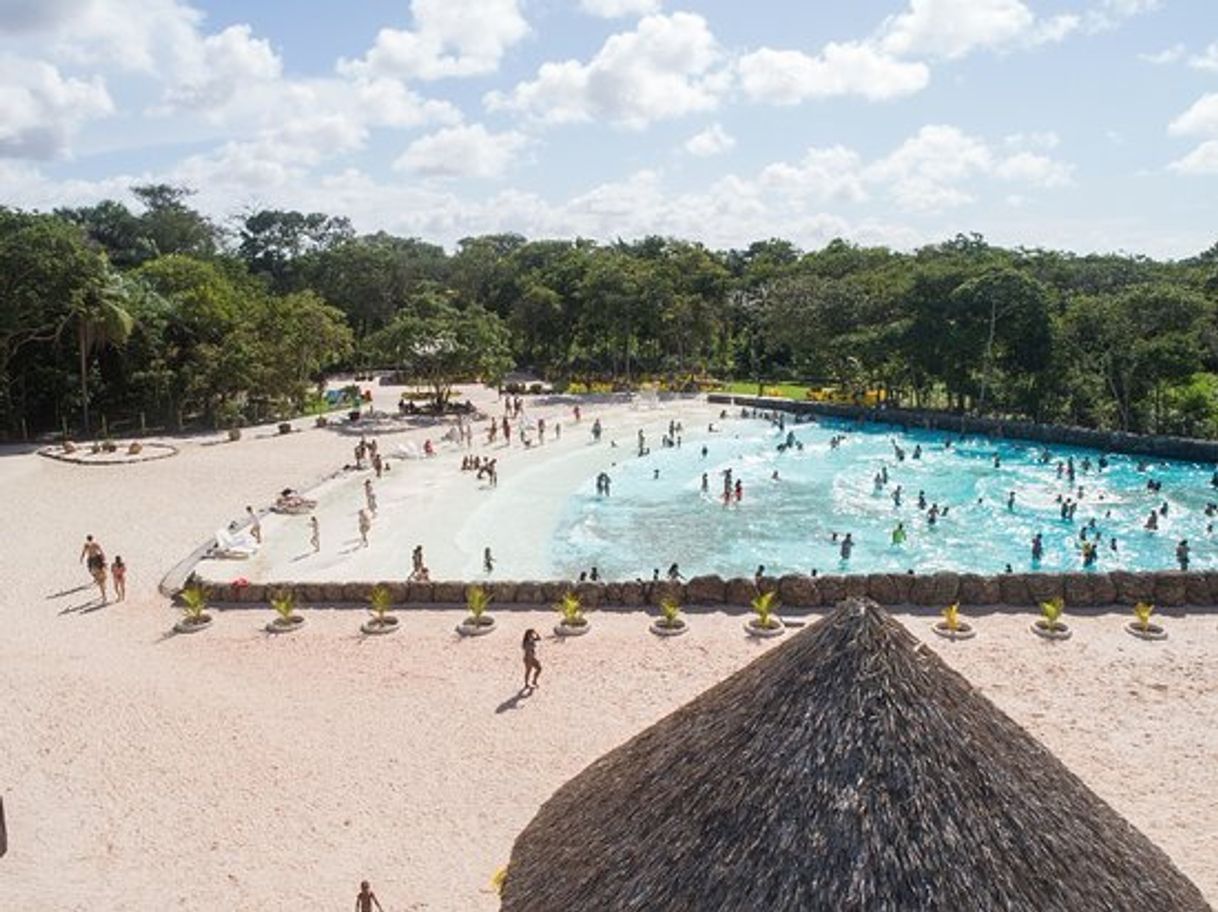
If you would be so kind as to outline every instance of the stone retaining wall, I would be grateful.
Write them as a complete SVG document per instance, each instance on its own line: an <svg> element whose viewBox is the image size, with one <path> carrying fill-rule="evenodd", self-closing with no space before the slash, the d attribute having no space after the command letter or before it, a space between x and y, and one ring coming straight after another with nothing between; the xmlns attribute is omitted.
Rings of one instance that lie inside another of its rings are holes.
<svg viewBox="0 0 1218 912"><path fill-rule="evenodd" d="M1156 436L984 417L967 416L940 411L897 409L834 404L778 398L712 393L707 398L713 403L799 414L812 414L849 420L875 421L912 429L933 429L959 433L967 433L1089 448L1109 452L1210 463L1218 463L1218 441L1168 436Z"/></svg>
<svg viewBox="0 0 1218 912"><path fill-rule="evenodd" d="M951 572L928 574L790 575L760 580L761 590L776 590L781 606L792 608L831 606L846 597L865 596L885 606L911 605L941 608L954 602L973 607L997 606L1030 607L1058 595L1064 599L1068 610L1150 602L1161 608L1185 606L1218 607L1218 571L1190 571L1130 572L1116 571L1107 573L1033 573L990 576ZM289 582L235 586L225 583L205 582L212 599L219 603L267 603L272 594L291 591L302 604L350 605L365 606L375 584L387 587L395 605L464 606L467 589L479 584L491 594L496 609L549 607L569 591L577 592L587 608L657 606L669 596L688 609L748 606L760 589L752 578L726 578L710 575L695 577L683 583L643 582L498 581L478 584L456 581L419 583L398 581L345 583Z"/></svg>

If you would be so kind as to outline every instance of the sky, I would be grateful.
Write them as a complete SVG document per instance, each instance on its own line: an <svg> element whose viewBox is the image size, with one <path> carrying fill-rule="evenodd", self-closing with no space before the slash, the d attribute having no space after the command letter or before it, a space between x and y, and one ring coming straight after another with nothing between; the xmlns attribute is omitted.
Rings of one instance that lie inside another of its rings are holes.
<svg viewBox="0 0 1218 912"><path fill-rule="evenodd" d="M133 183L166 182L197 190L192 203L230 228L251 209L281 208L348 216L360 232L383 230L453 246L463 236L512 231L532 238L581 236L605 241L669 234L725 249L780 236L810 251L835 238L907 249L975 231L1002 245L1186 257L1218 242L1218 17L1216 0L375 0L0 0L0 205L42 210L112 198L130 202Z"/></svg>

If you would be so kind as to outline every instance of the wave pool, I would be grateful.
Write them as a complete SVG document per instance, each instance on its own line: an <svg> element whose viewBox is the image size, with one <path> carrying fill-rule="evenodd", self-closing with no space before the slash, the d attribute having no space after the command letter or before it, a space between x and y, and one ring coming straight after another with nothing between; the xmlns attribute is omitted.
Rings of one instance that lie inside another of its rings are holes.
<svg viewBox="0 0 1218 912"><path fill-rule="evenodd" d="M767 574L961 571L991 574L1005 571L1152 570L1177 569L1177 544L1187 538L1191 570L1218 567L1218 555L1207 505L1218 500L1209 465L1154 460L1060 446L1046 447L1035 443L865 425L829 419L779 426L763 419L733 418L717 423L720 432L686 436L680 448L659 448L659 431L648 434L651 453L640 457L625 444L606 453L611 496L600 496L591 477L569 498L549 546L548 561L553 573L571 579L595 566L602 579L648 579L677 562L684 577L707 573L750 576L763 564ZM742 484L742 498L723 504L724 471ZM1085 565L1082 532L1096 546L1094 563ZM847 560L842 558L840 541L849 532L855 547ZM1031 542L1039 532L1044 554L1034 561ZM1062 500L1076 501L1073 516L1062 518ZM1143 528L1152 510L1159 526L1154 532ZM892 541L898 522L904 525L905 541ZM799 446L778 450L790 433ZM1066 460L1074 461L1074 482L1069 481ZM898 484L903 489L899 506L892 495ZM932 504L943 512L930 522ZM919 491L924 493L926 507L919 510ZM888 483L875 482L886 470Z"/></svg>

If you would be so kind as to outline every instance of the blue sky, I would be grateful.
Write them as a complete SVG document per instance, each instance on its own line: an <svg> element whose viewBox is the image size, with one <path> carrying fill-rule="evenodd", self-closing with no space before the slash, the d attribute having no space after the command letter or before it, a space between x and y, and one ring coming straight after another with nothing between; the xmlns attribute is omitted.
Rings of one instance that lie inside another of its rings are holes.
<svg viewBox="0 0 1218 912"><path fill-rule="evenodd" d="M132 182L165 181L193 186L198 207L223 220L256 206L347 214L361 231L383 229L449 244L466 235L513 230L531 237L677 235L724 247L782 235L811 250L835 237L907 248L975 230L1002 244L1187 257L1218 241L1213 202L1218 186L1218 18L1212 0L730 0L377 0L266 2L222 0L0 0L0 203L42 209L127 195Z"/></svg>

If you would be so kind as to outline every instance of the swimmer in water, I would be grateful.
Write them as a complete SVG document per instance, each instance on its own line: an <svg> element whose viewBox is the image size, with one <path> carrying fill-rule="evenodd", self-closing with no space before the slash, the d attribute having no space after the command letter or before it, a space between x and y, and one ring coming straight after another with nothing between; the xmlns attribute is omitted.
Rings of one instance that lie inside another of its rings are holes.
<svg viewBox="0 0 1218 912"><path fill-rule="evenodd" d="M1043 541L1042 534L1038 532L1034 534L1031 543L1031 554L1033 562L1039 562L1043 555Z"/></svg>
<svg viewBox="0 0 1218 912"><path fill-rule="evenodd" d="M847 532L840 545L840 556L843 561L849 561L854 545L851 533Z"/></svg>
<svg viewBox="0 0 1218 912"><path fill-rule="evenodd" d="M903 544L906 540L907 536L906 531L902 522L899 522L892 532L891 537L891 541L894 546Z"/></svg>
<svg viewBox="0 0 1218 912"><path fill-rule="evenodd" d="M1008 497L1006 506L1008 511L1013 511L1015 503L1016 493L1015 491L1009 491Z"/></svg>

